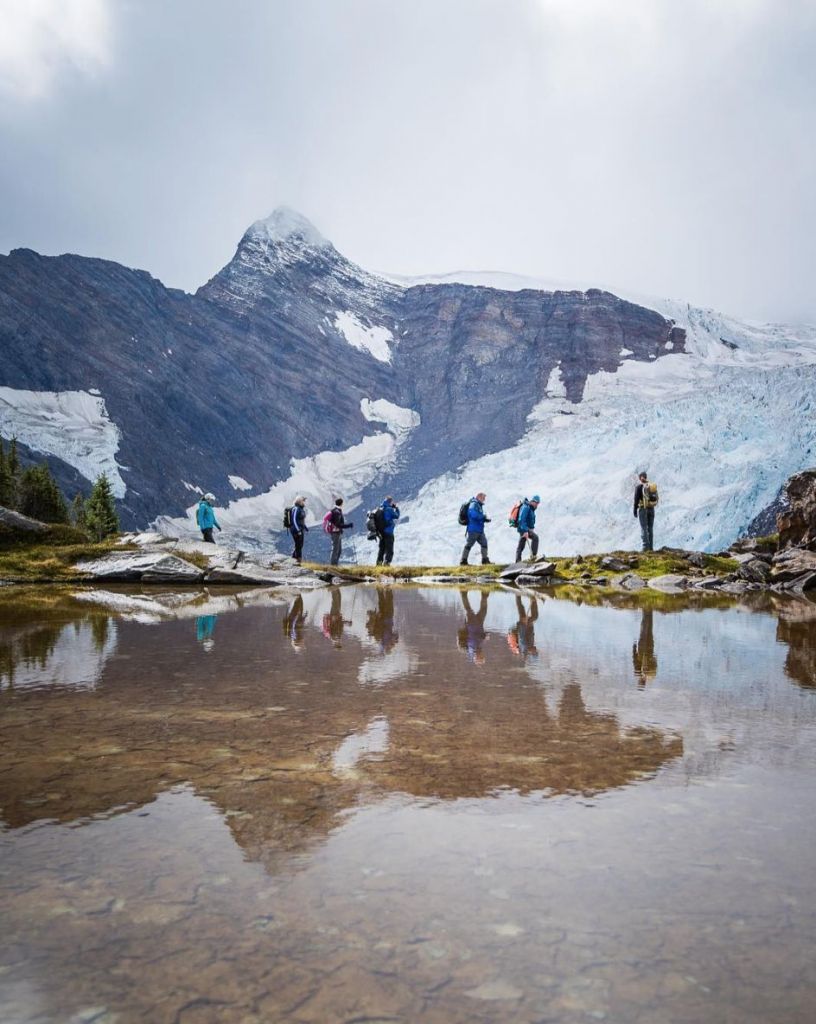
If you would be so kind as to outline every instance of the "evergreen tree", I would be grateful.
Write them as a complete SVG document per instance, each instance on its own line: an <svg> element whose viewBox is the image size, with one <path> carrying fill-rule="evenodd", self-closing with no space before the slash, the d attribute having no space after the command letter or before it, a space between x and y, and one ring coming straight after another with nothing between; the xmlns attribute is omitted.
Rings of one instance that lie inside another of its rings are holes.
<svg viewBox="0 0 816 1024"><path fill-rule="evenodd" d="M11 477L6 456L4 444L2 438L0 438L0 506L10 508L12 501Z"/></svg>
<svg viewBox="0 0 816 1024"><path fill-rule="evenodd" d="M87 529L87 516L85 499L81 493L77 493L71 505L71 521L76 528L86 532Z"/></svg>
<svg viewBox="0 0 816 1024"><path fill-rule="evenodd" d="M14 436L10 443L9 451L7 456L0 440L0 505L12 509L17 509L19 500L20 466L17 448L17 440Z"/></svg>
<svg viewBox="0 0 816 1024"><path fill-rule="evenodd" d="M18 509L23 514L39 521L53 523L68 523L68 509L64 498L47 465L27 467L20 476Z"/></svg>
<svg viewBox="0 0 816 1024"><path fill-rule="evenodd" d="M107 477L103 472L96 480L86 506L86 520L87 528L98 541L119 531L119 522L111 487Z"/></svg>

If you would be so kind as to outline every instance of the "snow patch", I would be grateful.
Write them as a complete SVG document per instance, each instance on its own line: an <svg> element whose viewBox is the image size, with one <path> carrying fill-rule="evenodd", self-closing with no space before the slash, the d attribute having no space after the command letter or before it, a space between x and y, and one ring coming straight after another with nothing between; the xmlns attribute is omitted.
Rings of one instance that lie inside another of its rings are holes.
<svg viewBox="0 0 816 1024"><path fill-rule="evenodd" d="M554 367L549 376L545 390L546 397L551 399L562 398L566 398L566 386L563 377L560 361L555 367Z"/></svg>
<svg viewBox="0 0 816 1024"><path fill-rule="evenodd" d="M252 490L254 486L241 477L236 475L228 475L228 481L234 490L243 491Z"/></svg>
<svg viewBox="0 0 816 1024"><path fill-rule="evenodd" d="M385 399L374 400L364 399L360 402L362 415L370 422L383 422L389 431L399 438L419 425L421 421L419 414L412 410L397 405Z"/></svg>
<svg viewBox="0 0 816 1024"><path fill-rule="evenodd" d="M384 327L378 326L366 327L351 311L345 311L335 314L334 326L343 336L350 345L358 350L365 351L381 362L390 363L392 358L392 353L388 343L394 341L391 331Z"/></svg>
<svg viewBox="0 0 816 1024"><path fill-rule="evenodd" d="M625 348L621 348L619 355L621 358L625 358L634 355L633 350L623 347ZM666 347L668 348L671 343L667 343Z"/></svg>
<svg viewBox="0 0 816 1024"><path fill-rule="evenodd" d="M272 241L278 243L285 243L295 239L309 247L318 249L327 247L331 244L306 217L289 207L283 206L273 211L268 217L254 222L248 230L247 235Z"/></svg>
<svg viewBox="0 0 816 1024"><path fill-rule="evenodd" d="M115 458L120 442L120 430L109 418L104 399L99 394L85 391L39 392L0 387L0 434L5 437L16 436L19 441L35 451L54 456L71 466L89 481L94 481L100 474L106 473L116 498L124 498L126 486Z"/></svg>

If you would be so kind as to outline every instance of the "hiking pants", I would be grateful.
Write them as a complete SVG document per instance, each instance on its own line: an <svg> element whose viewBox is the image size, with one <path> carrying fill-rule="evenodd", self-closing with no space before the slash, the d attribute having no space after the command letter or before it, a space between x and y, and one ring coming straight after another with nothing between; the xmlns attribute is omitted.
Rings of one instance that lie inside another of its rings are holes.
<svg viewBox="0 0 816 1024"><path fill-rule="evenodd" d="M535 531L528 531L532 556L534 559L537 555L539 544L539 538ZM516 553L516 562L521 561L527 540L521 533Z"/></svg>
<svg viewBox="0 0 816 1024"><path fill-rule="evenodd" d="M300 561L302 557L302 553L305 535L303 531L296 531L292 530L291 532L294 542L294 550L291 557L298 561Z"/></svg>
<svg viewBox="0 0 816 1024"><path fill-rule="evenodd" d="M392 561L394 549L394 534L380 534L377 562L377 566L383 564L390 565Z"/></svg>
<svg viewBox="0 0 816 1024"><path fill-rule="evenodd" d="M488 563L488 543L484 532L472 532L468 531L466 535L466 540L461 557L461 564L467 563L471 549L474 544L478 543L480 547L482 564Z"/></svg>
<svg viewBox="0 0 816 1024"><path fill-rule="evenodd" d="M213 527L210 527L201 531L203 536L203 541L209 543L215 543L213 535Z"/></svg>
<svg viewBox="0 0 816 1024"><path fill-rule="evenodd" d="M654 526L655 510L653 507L649 508L638 508L638 517L641 529L643 551L651 551L654 549Z"/></svg>
<svg viewBox="0 0 816 1024"><path fill-rule="evenodd" d="M331 538L332 546L330 562L331 565L338 565L342 549L342 531L338 531L331 534Z"/></svg>

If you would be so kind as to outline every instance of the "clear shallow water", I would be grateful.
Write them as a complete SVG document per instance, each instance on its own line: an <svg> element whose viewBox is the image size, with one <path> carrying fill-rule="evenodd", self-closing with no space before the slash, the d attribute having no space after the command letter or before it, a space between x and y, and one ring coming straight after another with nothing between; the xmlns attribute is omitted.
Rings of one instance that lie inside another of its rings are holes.
<svg viewBox="0 0 816 1024"><path fill-rule="evenodd" d="M0 1018L5 1022L441 1022L811 1022L816 1015L816 604L762 597L750 605L711 599L660 599L652 609L624 596L615 605L444 588L352 588L308 594L100 592L26 604L0 594Z"/></svg>

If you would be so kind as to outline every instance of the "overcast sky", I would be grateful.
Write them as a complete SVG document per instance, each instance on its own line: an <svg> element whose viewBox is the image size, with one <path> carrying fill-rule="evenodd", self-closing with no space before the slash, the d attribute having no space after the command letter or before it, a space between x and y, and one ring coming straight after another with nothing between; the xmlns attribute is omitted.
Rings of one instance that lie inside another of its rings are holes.
<svg viewBox="0 0 816 1024"><path fill-rule="evenodd" d="M0 0L0 251L24 245L50 254L68 251L105 257L149 270L167 284L193 290L227 262L247 225L283 203L302 211L344 253L369 269L412 275L460 270L501 270L678 298L758 319L816 321L816 2L812 0Z"/></svg>

